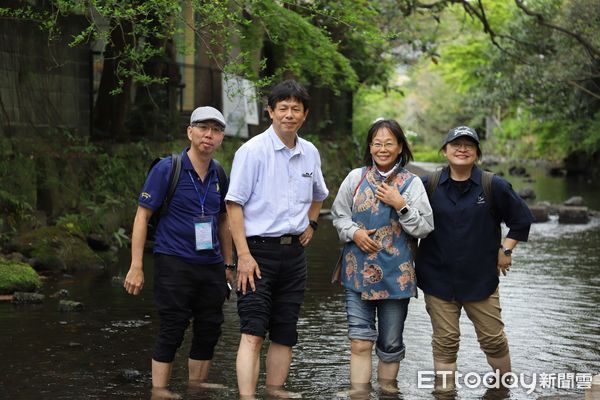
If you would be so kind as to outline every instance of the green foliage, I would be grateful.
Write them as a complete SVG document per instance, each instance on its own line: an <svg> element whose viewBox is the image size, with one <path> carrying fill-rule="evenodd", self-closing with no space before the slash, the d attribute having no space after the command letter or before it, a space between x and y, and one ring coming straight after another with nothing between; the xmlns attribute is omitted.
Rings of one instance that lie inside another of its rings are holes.
<svg viewBox="0 0 600 400"><path fill-rule="evenodd" d="M113 233L113 238L119 248L122 248L127 247L130 241L130 237L126 234L125 230L121 227L118 230Z"/></svg>
<svg viewBox="0 0 600 400"><path fill-rule="evenodd" d="M71 38L70 47L97 41L112 44L111 30L121 31L122 35L115 40L124 40L124 46L113 46L121 52L115 55L117 75L120 81L112 94L119 94L126 79L130 78L144 85L167 83L166 77L152 76L146 69L147 61L164 56L164 39L184 37L183 29L191 28L210 56L224 72L242 76L257 81L259 87L290 73L303 81L311 81L318 85L331 87L335 92L347 88L355 88L360 80L383 82L391 69L391 63L382 62L381 55L388 47L387 35L383 35L379 28L380 16L376 9L363 0L347 0L304 2L298 1L250 0L240 2L191 0L189 4L196 17L191 25L185 20L181 2L165 0L133 1L97 0L52 0L39 7L24 3L18 6L0 8L0 16L35 21L53 38L59 35L61 27L58 17L71 14L88 15L94 10L94 18L88 17L88 25ZM277 69L265 72L267 60L258 56L266 41L279 48L277 60L270 60ZM105 30L99 23L103 19L112 22L110 31ZM183 53L193 51L185 43L178 43L179 50Z"/></svg>
<svg viewBox="0 0 600 400"><path fill-rule="evenodd" d="M33 268L29 265L17 262L13 262L0 258L0 294L5 294L12 293L16 291L23 291L27 292L34 291L40 288L42 283L39 277Z"/></svg>
<svg viewBox="0 0 600 400"><path fill-rule="evenodd" d="M427 146L416 144L411 146L412 154L413 152L414 161L423 162L430 162L441 163L445 162L445 159L441 153L439 148L434 148Z"/></svg>
<svg viewBox="0 0 600 400"><path fill-rule="evenodd" d="M366 144L366 139L368 130L375 120L380 117L398 120L405 129L406 127L401 123L402 101L402 93L392 89L385 90L384 88L376 86L361 86L354 97L353 132L354 139L358 146L361 160Z"/></svg>

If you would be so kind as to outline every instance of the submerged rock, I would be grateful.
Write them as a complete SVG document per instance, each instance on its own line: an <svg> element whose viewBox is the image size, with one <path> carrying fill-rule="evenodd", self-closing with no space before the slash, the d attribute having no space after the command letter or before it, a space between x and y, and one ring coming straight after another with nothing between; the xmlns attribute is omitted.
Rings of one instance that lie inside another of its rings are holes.
<svg viewBox="0 0 600 400"><path fill-rule="evenodd" d="M94 253L85 240L81 236L61 227L54 226L52 227L44 227L24 233L16 238L11 243L11 247L15 250L23 254L36 260L35 264L36 268L70 272L104 267L104 263L100 257Z"/></svg>
<svg viewBox="0 0 600 400"><path fill-rule="evenodd" d="M45 297L44 295L38 293L28 292L14 292L12 303L26 304L41 303L44 301Z"/></svg>
<svg viewBox="0 0 600 400"><path fill-rule="evenodd" d="M574 196L570 198L563 203L566 206L585 206L585 203L582 197L580 196Z"/></svg>
<svg viewBox="0 0 600 400"><path fill-rule="evenodd" d="M525 188L518 191L518 195L522 198L526 200L532 200L536 198L536 194L534 190L530 188Z"/></svg>
<svg viewBox="0 0 600 400"><path fill-rule="evenodd" d="M588 207L563 206L559 208L559 223L564 224L587 224L590 220Z"/></svg>
<svg viewBox="0 0 600 400"><path fill-rule="evenodd" d="M140 379L142 375L140 371L133 369L123 369L119 371L119 377L123 379L128 382L132 382L136 381Z"/></svg>
<svg viewBox="0 0 600 400"><path fill-rule="evenodd" d="M529 206L529 208L533 215L535 219L534 223L535 222L538 223L547 222L549 219L550 208L547 204L540 203L533 205Z"/></svg>
<svg viewBox="0 0 600 400"><path fill-rule="evenodd" d="M526 170L523 166L511 166L508 171L510 175L516 176L529 177L529 175Z"/></svg>
<svg viewBox="0 0 600 400"><path fill-rule="evenodd" d="M80 302L67 300L60 300L58 310L62 312L76 312L83 311L84 309L84 304Z"/></svg>
<svg viewBox="0 0 600 400"><path fill-rule="evenodd" d="M70 294L68 290L66 289L61 289L48 297L55 298L64 298L69 297Z"/></svg>

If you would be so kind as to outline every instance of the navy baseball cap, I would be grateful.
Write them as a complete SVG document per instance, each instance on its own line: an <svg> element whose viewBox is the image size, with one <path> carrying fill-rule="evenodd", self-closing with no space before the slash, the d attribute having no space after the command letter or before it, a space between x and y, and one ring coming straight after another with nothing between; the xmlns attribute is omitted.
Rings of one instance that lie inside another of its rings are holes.
<svg viewBox="0 0 600 400"><path fill-rule="evenodd" d="M449 131L445 140L442 147L458 138L465 136L468 137L474 141L479 145L479 138L475 130L467 126L461 126L453 128Z"/></svg>

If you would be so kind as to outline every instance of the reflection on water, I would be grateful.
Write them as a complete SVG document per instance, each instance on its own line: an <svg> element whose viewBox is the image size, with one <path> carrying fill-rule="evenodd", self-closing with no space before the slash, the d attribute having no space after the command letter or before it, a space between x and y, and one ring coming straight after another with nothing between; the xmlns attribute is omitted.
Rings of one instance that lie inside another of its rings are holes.
<svg viewBox="0 0 600 400"><path fill-rule="evenodd" d="M44 290L48 295L64 288L69 290L71 298L85 303L87 309L81 313L58 313L58 299L47 299L43 305L23 306L0 304L0 352L4 365L0 379L1 397L20 399L46 398L59 399L132 399L149 398L150 380L149 365L154 337L158 327L153 306L151 265L147 265L145 289L139 297L129 297L119 286L112 283L111 274L125 273L129 261L125 254L115 271L71 281L48 282ZM527 374L528 380L542 373L598 373L600 369L600 264L598 248L600 241L600 220L584 226L561 226L553 218L549 223L533 225L530 242L519 244L509 276L501 278L501 293L504 317L515 372ZM345 398L344 393L348 390L349 354L343 293L339 287L329 284L330 271L337 257L337 237L330 221L323 220L309 252L309 284L300 324L300 341L296 348L288 387L310 399L328 399ZM229 300L225 306L226 320L211 375L213 381L227 385L227 389L195 389L187 387L186 354L189 348L189 337L177 356L172 381L174 390L189 399L236 399L235 359L239 335L235 302ZM391 397L379 396L375 388L364 398L434 399L429 390L417 388L417 371L431 371L430 323L421 297L411 300L405 335L407 355L401 366L399 381L402 395ZM461 322L462 337L458 363L460 371L484 374L489 369L477 343L472 325L464 316ZM554 383L553 388L543 389L539 383L532 395L521 389L511 390L511 399L528 399L546 395L583 392L561 389ZM463 389L458 390L458 399L492 398L485 388ZM127 370L138 370L142 376L131 375Z"/></svg>

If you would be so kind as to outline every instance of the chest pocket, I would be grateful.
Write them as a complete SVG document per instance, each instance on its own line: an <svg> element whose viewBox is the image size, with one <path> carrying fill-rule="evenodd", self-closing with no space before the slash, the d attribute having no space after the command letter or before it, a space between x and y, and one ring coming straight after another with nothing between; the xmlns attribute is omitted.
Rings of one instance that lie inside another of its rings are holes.
<svg viewBox="0 0 600 400"><path fill-rule="evenodd" d="M312 191L313 187L313 171L301 171L297 177L297 197L301 203L308 203L312 202L313 195Z"/></svg>

